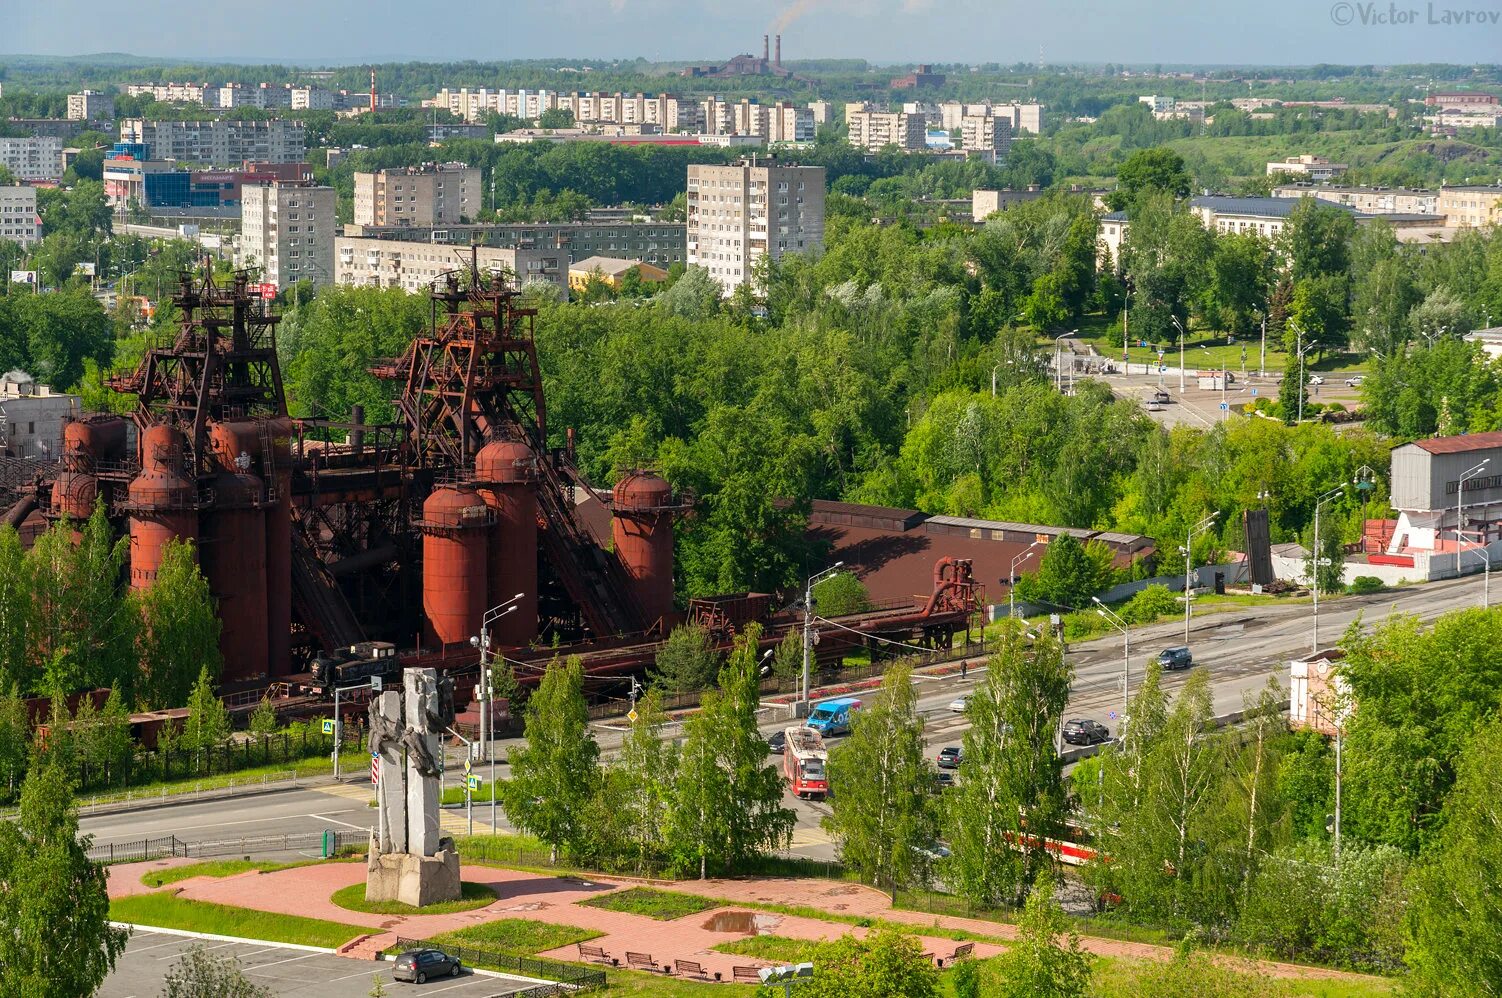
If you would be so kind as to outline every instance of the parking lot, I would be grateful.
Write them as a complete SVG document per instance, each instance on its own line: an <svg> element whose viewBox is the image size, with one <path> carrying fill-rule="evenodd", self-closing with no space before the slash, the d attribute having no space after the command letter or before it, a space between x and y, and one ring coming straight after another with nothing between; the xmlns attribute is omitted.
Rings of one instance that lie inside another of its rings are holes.
<svg viewBox="0 0 1502 998"><path fill-rule="evenodd" d="M370 993L375 975L380 975L387 996L418 996L443 995L447 998L485 998L504 995L529 987L530 983L466 971L461 977L430 982L421 986L393 981L391 962L351 960L326 953L264 943L203 940L146 929L138 929L98 995L102 998L150 998L160 994L167 971L182 954L197 942L216 956L234 956L248 979L280 996L317 996L321 998L364 998Z"/></svg>

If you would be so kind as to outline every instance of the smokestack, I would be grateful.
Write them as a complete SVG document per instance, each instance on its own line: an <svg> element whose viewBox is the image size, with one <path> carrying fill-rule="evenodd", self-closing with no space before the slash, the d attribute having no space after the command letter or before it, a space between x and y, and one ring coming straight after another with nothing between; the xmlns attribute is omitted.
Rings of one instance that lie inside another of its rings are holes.
<svg viewBox="0 0 1502 998"><path fill-rule="evenodd" d="M370 71L370 93L369 97L370 103L369 109L373 114L377 109L376 74L373 66Z"/></svg>
<svg viewBox="0 0 1502 998"><path fill-rule="evenodd" d="M769 36L764 33L763 40L763 58L762 60L764 65L768 64L770 59L769 42Z"/></svg>
<svg viewBox="0 0 1502 998"><path fill-rule="evenodd" d="M780 33L776 35L775 48L775 60L774 64L777 69L781 69L781 37Z"/></svg>

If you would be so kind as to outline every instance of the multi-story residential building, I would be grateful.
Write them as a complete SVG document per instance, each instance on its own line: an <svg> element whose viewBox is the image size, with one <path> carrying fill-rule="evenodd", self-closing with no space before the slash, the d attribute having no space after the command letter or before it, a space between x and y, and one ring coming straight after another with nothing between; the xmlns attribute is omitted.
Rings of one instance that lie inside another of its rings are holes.
<svg viewBox="0 0 1502 998"><path fill-rule="evenodd" d="M0 137L0 164L6 167L16 179L30 181L52 181L60 179L63 174L63 140L55 136L28 136L24 137Z"/></svg>
<svg viewBox="0 0 1502 998"><path fill-rule="evenodd" d="M202 84L168 82L164 84L128 84L125 88L127 96L146 96L156 101L165 102L193 103L209 106L217 106L220 88Z"/></svg>
<svg viewBox="0 0 1502 998"><path fill-rule="evenodd" d="M806 252L823 246L826 172L823 167L783 166L774 162L763 165L747 160L735 165L690 164L687 177L687 263L705 268L719 282L727 295L748 281L758 260L767 255L774 261L789 253Z"/></svg>
<svg viewBox="0 0 1502 998"><path fill-rule="evenodd" d="M872 105L864 103L851 103L846 105L845 116L849 143L853 146L874 152L888 145L895 145L907 151L920 151L926 148L927 121L925 115L875 110Z"/></svg>
<svg viewBox="0 0 1502 998"><path fill-rule="evenodd" d="M242 190L240 239L236 256L237 266L260 268L263 282L283 287L304 279L318 285L332 284L334 277L335 190L329 187L273 182L245 185Z"/></svg>
<svg viewBox="0 0 1502 998"><path fill-rule="evenodd" d="M831 122L834 114L834 106L831 101L823 100L811 101L807 106L812 116L816 128Z"/></svg>
<svg viewBox="0 0 1502 998"><path fill-rule="evenodd" d="M1275 186L1271 192L1273 197L1296 198L1311 196L1319 200L1347 206L1367 214L1424 214L1437 215L1439 211L1439 192L1431 190L1299 183Z"/></svg>
<svg viewBox="0 0 1502 998"><path fill-rule="evenodd" d="M1425 115L1424 122L1434 130L1446 130L1450 132L1457 130L1479 128L1496 128L1502 125L1502 114L1495 105L1481 110L1464 110L1442 109L1436 113Z"/></svg>
<svg viewBox="0 0 1502 998"><path fill-rule="evenodd" d="M79 121L106 121L114 118L114 97L101 92L84 89L82 92L68 95L67 102L67 119Z"/></svg>
<svg viewBox="0 0 1502 998"><path fill-rule="evenodd" d="M154 160L170 159L185 163L200 163L227 168L237 166L245 161L279 163L303 161L306 155L304 122L279 119L260 121L220 119L196 121L156 121L131 118L120 121L120 138L122 142L145 145Z"/></svg>
<svg viewBox="0 0 1502 998"><path fill-rule="evenodd" d="M686 224L681 222L602 220L558 223L513 223L435 227L419 226L345 226L344 235L352 237L395 239L466 247L472 244L509 249L544 249L558 252L565 266L590 257L621 257L643 261L664 269L675 263L686 263Z"/></svg>
<svg viewBox="0 0 1502 998"><path fill-rule="evenodd" d="M332 110L334 106L334 93L324 88L313 86L292 86L290 90L290 108L294 110Z"/></svg>
<svg viewBox="0 0 1502 998"><path fill-rule="evenodd" d="M798 107L789 102L779 101L767 109L767 139L769 143L791 143L812 142L815 137L815 123L813 113L808 107Z"/></svg>
<svg viewBox="0 0 1502 998"><path fill-rule="evenodd" d="M699 117L704 134L715 135L727 135L735 133L735 105L715 96L701 102Z"/></svg>
<svg viewBox="0 0 1502 998"><path fill-rule="evenodd" d="M1147 95L1138 97L1138 103L1147 105L1152 113L1169 112L1176 109L1176 101L1172 96Z"/></svg>
<svg viewBox="0 0 1502 998"><path fill-rule="evenodd" d="M429 164L419 167L383 170L371 173L354 173L353 218L355 224L376 226L399 225L431 226L464 223L475 217L481 209L481 171L461 163Z"/></svg>
<svg viewBox="0 0 1502 998"><path fill-rule="evenodd" d="M40 227L37 211L36 189L28 186L0 186L0 240L20 243L23 249L40 239Z"/></svg>
<svg viewBox="0 0 1502 998"><path fill-rule="evenodd" d="M555 249L523 248L459 245L408 240L341 236L335 240L334 281L342 285L397 287L413 292L424 290L443 274L468 268L472 262L483 271L503 271L519 284L543 281L566 291L568 286L568 260Z"/></svg>
<svg viewBox="0 0 1502 998"><path fill-rule="evenodd" d="M1281 161L1267 162L1266 167L1266 174L1271 177L1283 172L1304 176L1315 182L1324 182L1344 174L1348 169L1347 165L1334 163L1327 159L1319 156L1306 154L1287 158Z"/></svg>
<svg viewBox="0 0 1502 998"><path fill-rule="evenodd" d="M966 115L961 122L961 146L967 153L974 152L988 154L992 160L1005 156L1011 142L1011 123L1009 118L988 113L981 115Z"/></svg>
<svg viewBox="0 0 1502 998"><path fill-rule="evenodd" d="M961 131L966 116L989 115L1004 118L1009 122L1011 136L1026 133L1036 135L1041 131L1042 106L1035 103L994 103L990 101L972 102L944 101L937 105L938 122L943 129L953 134Z"/></svg>
<svg viewBox="0 0 1502 998"><path fill-rule="evenodd" d="M1480 227L1490 225L1502 224L1502 185L1462 185L1441 187L1438 212L1445 216L1445 225L1450 226Z"/></svg>

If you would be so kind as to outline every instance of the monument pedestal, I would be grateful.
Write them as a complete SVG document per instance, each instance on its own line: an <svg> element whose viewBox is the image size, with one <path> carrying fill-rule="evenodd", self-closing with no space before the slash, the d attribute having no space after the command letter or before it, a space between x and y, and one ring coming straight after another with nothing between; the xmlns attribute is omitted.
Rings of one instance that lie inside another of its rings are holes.
<svg viewBox="0 0 1502 998"><path fill-rule="evenodd" d="M368 902L397 901L417 908L441 902L460 900L462 891L459 860L453 840L445 837L441 840L438 852L430 857L404 853L380 854L373 840L368 860L366 898Z"/></svg>

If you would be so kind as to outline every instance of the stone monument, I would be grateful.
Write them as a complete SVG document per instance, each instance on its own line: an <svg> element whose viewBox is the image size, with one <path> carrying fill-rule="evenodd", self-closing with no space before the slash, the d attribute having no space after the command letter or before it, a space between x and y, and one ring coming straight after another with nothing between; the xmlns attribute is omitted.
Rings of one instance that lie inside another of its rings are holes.
<svg viewBox="0 0 1502 998"><path fill-rule="evenodd" d="M442 835L439 820L440 789L440 734L452 723L454 715L450 682L440 681L435 669L408 668L403 672L404 690L383 692L371 701L369 712L369 749L379 758L377 827L372 830L368 861L366 901L397 901L417 907L461 898L460 864L453 840Z"/></svg>

